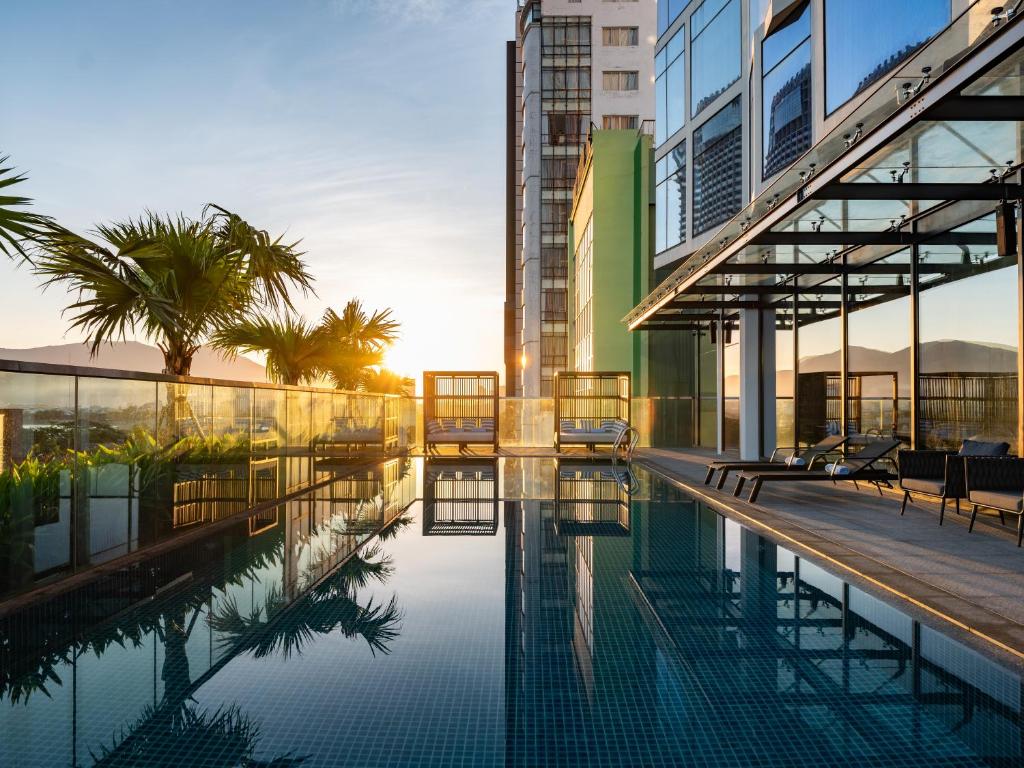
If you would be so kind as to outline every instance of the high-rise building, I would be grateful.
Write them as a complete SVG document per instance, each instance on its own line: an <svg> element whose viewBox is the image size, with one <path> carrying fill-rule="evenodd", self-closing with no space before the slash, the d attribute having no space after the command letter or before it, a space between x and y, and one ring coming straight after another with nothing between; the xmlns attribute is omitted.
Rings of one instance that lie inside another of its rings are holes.
<svg viewBox="0 0 1024 768"><path fill-rule="evenodd" d="M654 288L628 316L629 328L648 331L650 391L681 404L651 426L653 436L756 458L779 444L812 443L829 433L894 435L906 446L956 449L969 436L1005 441L1017 449L1024 439L1024 357L1018 332L1024 309L1017 290L1024 270L1010 238L1018 216L1005 201L1018 192L965 187L1018 180L1022 165L1019 114L1001 114L989 97L1010 92L1005 79L1018 76L1022 17L1017 6L970 0L660 0L655 55L655 221Z"/></svg>
<svg viewBox="0 0 1024 768"><path fill-rule="evenodd" d="M592 131L581 157L571 210L569 230L570 254L568 271L571 369L577 371L630 371L634 396L647 396L647 333L630 333L621 320L648 292L652 253L653 173L652 121L646 121L640 130L614 129Z"/></svg>
<svg viewBox="0 0 1024 768"><path fill-rule="evenodd" d="M653 63L656 17L656 0L519 0L516 15L516 40L508 48L508 181L505 330L506 392L511 396L550 396L554 373L570 367L572 352L569 336L568 253L567 228L580 151L592 127L636 130L654 112Z"/></svg>

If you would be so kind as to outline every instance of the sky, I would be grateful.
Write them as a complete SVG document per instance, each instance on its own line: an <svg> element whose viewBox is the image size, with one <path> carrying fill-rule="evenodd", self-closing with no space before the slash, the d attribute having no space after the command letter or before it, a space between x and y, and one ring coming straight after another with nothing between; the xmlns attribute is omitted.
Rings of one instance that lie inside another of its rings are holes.
<svg viewBox="0 0 1024 768"><path fill-rule="evenodd" d="M357 297L370 309L392 306L403 335L386 360L396 371L417 376L424 368L499 369L502 365L502 306L504 295L504 43L513 33L514 0L35 0L4 3L4 44L0 49L6 94L0 112L0 153L30 178L20 192L35 199L35 209L78 231L152 210L197 216L208 201L229 208L259 227L299 240L316 280L316 296L300 297L296 304L310 320ZM0 298L6 318L31 318L30 322L0 323L0 347L27 347L81 340L60 314L69 296L53 289L42 294L29 270L0 262Z"/></svg>

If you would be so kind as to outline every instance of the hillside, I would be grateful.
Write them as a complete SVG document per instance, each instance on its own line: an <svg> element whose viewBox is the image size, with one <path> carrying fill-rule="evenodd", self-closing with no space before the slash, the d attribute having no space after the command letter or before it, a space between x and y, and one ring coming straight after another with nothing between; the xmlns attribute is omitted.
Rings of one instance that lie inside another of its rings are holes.
<svg viewBox="0 0 1024 768"><path fill-rule="evenodd" d="M926 373L953 372L1012 372L1016 371L1016 350L1002 346L955 340L943 340L921 344L921 370ZM900 395L909 395L909 348L888 352L851 345L850 350L850 372L895 372L898 376ZM800 365L803 372L838 371L841 366L838 352L801 358ZM891 393L889 382L880 378L864 381L864 396L887 396ZM784 369L777 372L777 391L792 392L792 369ZM735 395L738 391L738 376L729 376L726 383L728 394Z"/></svg>
<svg viewBox="0 0 1024 768"><path fill-rule="evenodd" d="M154 373L159 373L163 367L162 353L156 347L132 341L102 346L95 358L90 357L88 345L76 343L21 349L0 348L0 359L114 369ZM265 371L263 365L241 356L231 360L212 350L201 348L194 358L192 372L194 376L243 381L265 381Z"/></svg>

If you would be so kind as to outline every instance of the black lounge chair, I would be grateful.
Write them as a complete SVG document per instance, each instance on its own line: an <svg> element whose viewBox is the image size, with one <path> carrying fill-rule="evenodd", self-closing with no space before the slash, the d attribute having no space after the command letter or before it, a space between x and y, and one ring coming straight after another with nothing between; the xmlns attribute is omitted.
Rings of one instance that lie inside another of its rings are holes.
<svg viewBox="0 0 1024 768"><path fill-rule="evenodd" d="M881 494L881 484L891 487L891 481L896 479L896 475L888 470L876 468L875 464L885 461L893 462L886 456L901 445L899 440L883 438L866 443L861 451L837 462L826 465L825 470L813 470L797 472L787 471L753 471L740 473L734 495L738 496L745 482L750 480L753 484L748 499L751 503L755 502L764 482L796 482L853 481L855 485L861 481L875 484Z"/></svg>
<svg viewBox="0 0 1024 768"><path fill-rule="evenodd" d="M968 457L966 461L965 474L966 478L967 498L973 505L969 531L973 530L979 508L984 507L995 509L999 514L1001 522L1005 524L1004 513L1008 512L1018 516L1017 536L1017 546L1020 547L1024 538L1024 458L1010 457Z"/></svg>
<svg viewBox="0 0 1024 768"><path fill-rule="evenodd" d="M716 470L720 472L716 488L722 489L730 471L811 470L817 461L827 459L829 455L837 452L849 438L842 435L831 435L802 451L797 447L777 447L767 461L757 460L738 461L722 460L710 462L707 466L707 472L704 483L709 485ZM785 456L786 451L792 452Z"/></svg>
<svg viewBox="0 0 1024 768"><path fill-rule="evenodd" d="M912 494L936 498L941 500L939 524L942 526L947 500L954 500L956 513L960 515L960 501L967 498L965 479L965 457L1001 457L1006 455L1010 446L1005 442L985 442L974 440L964 440L958 452L939 450L899 450L898 457L899 488L904 492L900 510L901 517L905 512L907 502L913 500Z"/></svg>

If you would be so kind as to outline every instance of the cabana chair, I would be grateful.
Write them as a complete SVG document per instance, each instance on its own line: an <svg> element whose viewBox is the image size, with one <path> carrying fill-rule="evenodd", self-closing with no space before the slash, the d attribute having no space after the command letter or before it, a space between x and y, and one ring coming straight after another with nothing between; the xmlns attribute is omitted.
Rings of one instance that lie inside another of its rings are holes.
<svg viewBox="0 0 1024 768"><path fill-rule="evenodd" d="M892 462L886 455L899 447L900 441L894 439L882 438L866 443L862 450L839 461L828 464L823 470L791 471L753 471L740 473L734 495L738 496L745 482L750 480L753 484L748 499L751 504L755 502L764 482L796 482L853 481L856 486L859 481L873 483L881 491L881 483L891 488L891 481L897 477L888 470L876 468L875 464L885 461Z"/></svg>
<svg viewBox="0 0 1024 768"><path fill-rule="evenodd" d="M802 451L797 447L777 447L767 461L755 460L739 461L719 460L711 462L707 465L707 472L704 483L709 485L716 470L720 472L716 488L722 489L730 472L739 470L744 471L775 470L811 470L819 459L826 460L830 454L836 453L849 438L842 435L831 435ZM787 451L792 451L788 456L781 456Z"/></svg>
<svg viewBox="0 0 1024 768"><path fill-rule="evenodd" d="M899 515L904 515L908 501L913 501L911 493L941 499L939 523L942 526L947 500L954 500L956 513L960 515L960 501L967 497L965 481L965 458L969 456L980 457L1001 457L1006 455L1010 446L1005 442L985 442L974 440L964 440L958 452L939 450L899 450L897 459L899 482L899 487L904 493Z"/></svg>
<svg viewBox="0 0 1024 768"><path fill-rule="evenodd" d="M1010 457L968 457L965 461L965 470L967 498L973 505L969 531L973 531L979 508L984 507L996 510L999 514L1001 522L1005 524L1004 512L1018 515L1017 538L1017 546L1020 547L1024 538L1024 458Z"/></svg>

